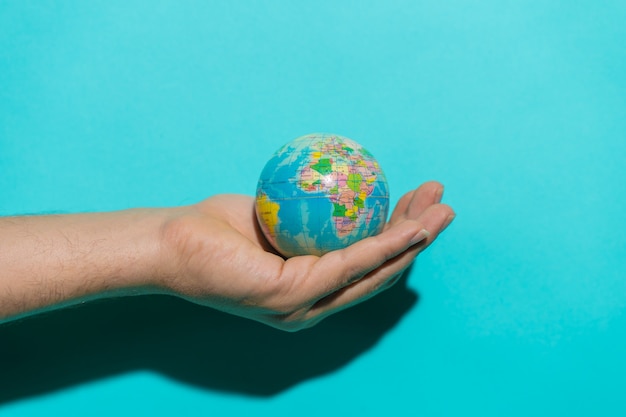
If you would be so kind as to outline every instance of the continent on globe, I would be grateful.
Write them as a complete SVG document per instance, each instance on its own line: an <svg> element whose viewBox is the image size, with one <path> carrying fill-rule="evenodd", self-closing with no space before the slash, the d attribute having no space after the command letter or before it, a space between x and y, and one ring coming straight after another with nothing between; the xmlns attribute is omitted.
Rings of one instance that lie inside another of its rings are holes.
<svg viewBox="0 0 626 417"><path fill-rule="evenodd" d="M325 193L333 204L332 218L338 235L342 237L347 235L354 230L361 216L366 213L365 202L374 189L374 183L380 172L380 168L377 162L372 158L367 161L363 159L363 148L356 152L354 148L350 148L345 142L330 141L320 144L320 151L311 152L311 161L299 173L299 177L296 182L302 190L308 193L321 192Z"/></svg>
<svg viewBox="0 0 626 417"><path fill-rule="evenodd" d="M262 172L257 186L256 213L262 231L273 247L284 256L289 257L297 255L319 255L348 246L366 237L380 233L386 221L389 203L388 185L383 172L371 153L353 140L334 134L316 133L300 137L284 145L270 158Z"/></svg>

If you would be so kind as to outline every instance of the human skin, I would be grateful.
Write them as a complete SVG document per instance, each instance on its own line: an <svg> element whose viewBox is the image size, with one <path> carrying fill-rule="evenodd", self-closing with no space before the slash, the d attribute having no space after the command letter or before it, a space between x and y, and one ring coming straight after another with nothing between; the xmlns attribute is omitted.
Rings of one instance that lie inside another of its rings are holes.
<svg viewBox="0 0 626 417"><path fill-rule="evenodd" d="M326 317L369 298L393 285L402 273L454 218L454 211L440 202L444 187L433 180L406 194L399 200L383 232L377 236L364 239L344 249L317 256L301 256L285 259L273 250L260 231L254 212L254 198L241 195L216 195L196 204L169 208L133 209L104 213L8 217L0 218L0 324L41 312L104 297L150 294L172 294L199 304L255 320L286 331L297 331L314 325Z"/></svg>

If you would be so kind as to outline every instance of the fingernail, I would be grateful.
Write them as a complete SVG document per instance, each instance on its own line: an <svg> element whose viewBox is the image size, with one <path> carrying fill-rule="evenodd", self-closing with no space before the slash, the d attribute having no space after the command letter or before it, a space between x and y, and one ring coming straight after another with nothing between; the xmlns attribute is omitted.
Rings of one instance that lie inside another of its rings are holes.
<svg viewBox="0 0 626 417"><path fill-rule="evenodd" d="M454 214L452 214L448 216L443 225L441 230L442 230L446 229L449 225L454 219L457 216Z"/></svg>
<svg viewBox="0 0 626 417"><path fill-rule="evenodd" d="M443 186L439 188L435 194L435 197L436 203L440 203L441 202L444 190L444 188Z"/></svg>
<svg viewBox="0 0 626 417"><path fill-rule="evenodd" d="M416 235L414 235L410 242L411 245L414 245L429 237L430 236L430 232L425 229L421 229Z"/></svg>

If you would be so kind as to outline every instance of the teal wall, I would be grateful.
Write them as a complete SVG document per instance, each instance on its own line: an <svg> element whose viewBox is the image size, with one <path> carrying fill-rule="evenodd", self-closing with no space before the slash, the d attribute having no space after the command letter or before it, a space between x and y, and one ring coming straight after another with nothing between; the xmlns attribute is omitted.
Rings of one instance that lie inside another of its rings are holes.
<svg viewBox="0 0 626 417"><path fill-rule="evenodd" d="M273 150L297 136L318 131L335 132L358 140L375 155L386 172L393 200L425 180L436 179L447 185L444 200L456 209L457 219L396 287L309 330L291 335L165 296L103 301L0 327L0 416L69 415L230 415L305 416L334 415L487 416L624 415L626 371L626 220L626 3L622 1L88 1L0 1L0 214L94 211L191 203L220 192L253 194L260 171Z"/></svg>

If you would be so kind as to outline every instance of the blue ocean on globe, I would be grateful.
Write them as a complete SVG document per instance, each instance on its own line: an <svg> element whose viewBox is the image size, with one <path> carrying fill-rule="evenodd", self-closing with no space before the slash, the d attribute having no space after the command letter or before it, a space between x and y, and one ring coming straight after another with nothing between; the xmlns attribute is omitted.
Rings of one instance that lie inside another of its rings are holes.
<svg viewBox="0 0 626 417"><path fill-rule="evenodd" d="M258 183L256 197L256 211L260 226L268 240L276 250L286 257L301 255L319 255L348 246L366 237L375 235L381 232L386 222L389 205L388 185L384 174L375 158L357 142L339 135L322 133L316 133L300 137L288 143L275 152L263 169Z"/></svg>

